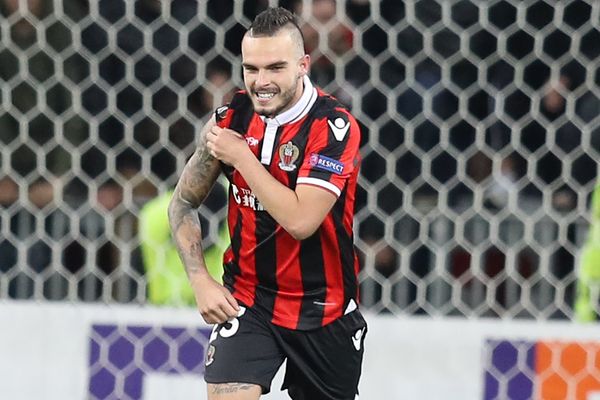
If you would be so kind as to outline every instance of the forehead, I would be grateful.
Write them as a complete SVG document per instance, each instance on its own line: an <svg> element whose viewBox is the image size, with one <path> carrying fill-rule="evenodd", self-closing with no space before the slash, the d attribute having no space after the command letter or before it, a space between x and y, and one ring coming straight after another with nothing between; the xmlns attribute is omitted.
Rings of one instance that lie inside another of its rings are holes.
<svg viewBox="0 0 600 400"><path fill-rule="evenodd" d="M248 34L245 35L242 41L242 56L243 62L255 65L267 65L274 62L281 61L290 61L295 59L298 44L293 41L292 36L288 31L283 30L272 36L265 36L253 37Z"/></svg>

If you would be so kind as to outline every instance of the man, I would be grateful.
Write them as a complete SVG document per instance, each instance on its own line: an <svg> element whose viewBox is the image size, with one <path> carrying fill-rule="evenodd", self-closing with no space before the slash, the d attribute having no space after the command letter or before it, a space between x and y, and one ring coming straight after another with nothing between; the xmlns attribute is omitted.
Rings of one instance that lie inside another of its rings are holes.
<svg viewBox="0 0 600 400"><path fill-rule="evenodd" d="M167 216L167 210L172 194L169 190L146 203L139 212L139 229L138 227L143 264L147 279L147 297L150 303L157 305L182 306L193 305L195 300L194 294L182 267L180 258L177 253L177 249L172 239ZM219 238L204 251L204 260L210 275L220 283L223 272L222 261L224 251L229 244L229 237L226 224L219 223Z"/></svg>
<svg viewBox="0 0 600 400"><path fill-rule="evenodd" d="M352 224L359 160L360 130L354 118L333 98L314 88L308 76L310 57L304 53L303 38L293 15L283 8L270 8L257 16L242 41L242 60L246 90L236 94L228 106L219 108L210 122L203 128L197 149L185 167L169 207L170 222L179 251L193 288L199 311L206 322L215 324L207 353L205 378L208 383L208 399L257 399L269 391L272 378L285 359L287 366L283 387L293 399L355 399L361 370L366 323L357 309L358 285L357 280L358 264L353 245ZM200 226L196 211L222 170L230 181L228 217L231 245L224 255L224 287L209 277L203 260Z"/></svg>
<svg viewBox="0 0 600 400"><path fill-rule="evenodd" d="M597 320L600 294L600 184L597 184L592 195L591 214L591 220L587 240L581 251L577 285L577 292L574 307L574 317L577 322L592 322Z"/></svg>

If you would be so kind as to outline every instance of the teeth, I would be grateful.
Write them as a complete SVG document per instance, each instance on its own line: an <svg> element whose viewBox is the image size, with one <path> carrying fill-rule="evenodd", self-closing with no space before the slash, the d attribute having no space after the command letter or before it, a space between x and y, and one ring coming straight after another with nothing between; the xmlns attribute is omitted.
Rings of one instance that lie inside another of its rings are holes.
<svg viewBox="0 0 600 400"><path fill-rule="evenodd" d="M257 96L262 99L269 99L273 97L274 95L274 93L257 93Z"/></svg>

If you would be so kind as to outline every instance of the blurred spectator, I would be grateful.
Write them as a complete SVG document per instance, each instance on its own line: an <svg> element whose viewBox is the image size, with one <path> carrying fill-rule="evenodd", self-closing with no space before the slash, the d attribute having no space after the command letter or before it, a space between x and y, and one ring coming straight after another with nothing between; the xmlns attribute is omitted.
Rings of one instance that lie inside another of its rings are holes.
<svg viewBox="0 0 600 400"><path fill-rule="evenodd" d="M194 294L190 285L175 245L171 237L167 214L168 205L173 192L169 191L148 202L141 210L139 232L144 266L148 287L148 299L152 304L178 306L195 304ZM226 224L222 223L219 229L219 236L217 241L211 245L204 247L204 258L209 272L214 279L220 282L222 278L223 266L223 254L229 244L229 236ZM210 229L203 229L203 233L209 233Z"/></svg>
<svg viewBox="0 0 600 400"><path fill-rule="evenodd" d="M123 188L115 181L111 179L101 184L97 192L97 204L101 205L106 211L112 211L118 207L122 203L123 199Z"/></svg>
<svg viewBox="0 0 600 400"><path fill-rule="evenodd" d="M512 157L505 157L501 162L499 174L493 174L492 182L487 188L485 193L486 199L486 205L491 208L497 210L501 210L508 206L508 202L509 194L517 191L517 187L516 183L517 179L515 162Z"/></svg>
<svg viewBox="0 0 600 400"><path fill-rule="evenodd" d="M222 64L217 63L207 68L206 75L206 80L192 98L191 102L188 106L195 115L200 116L204 116L224 104L228 103L231 99L236 90L231 81L231 75L228 69Z"/></svg>
<svg viewBox="0 0 600 400"><path fill-rule="evenodd" d="M594 162L583 162L581 157L576 157L576 150L582 149L585 126L590 127L590 123L600 114L600 101L591 91L587 91L574 99L570 97L573 83L584 79L568 72L562 73L557 81L549 80L544 87L544 92L541 104L541 112L553 125L550 129L554 131L554 141L556 145L549 143L549 150L556 156L543 158L539 163L536 174L546 183L551 183L557 179L563 180L563 185L558 189L554 191L552 199L554 208L561 211L569 211L574 209L578 203L576 186L588 184L596 178L596 170ZM567 107L568 97L576 103L569 111ZM571 157L563 157L564 153Z"/></svg>
<svg viewBox="0 0 600 400"><path fill-rule="evenodd" d="M46 268L50 267L52 260L52 253L51 249L43 239L37 239L28 249L28 264L29 268L37 273L42 273ZM43 210L54 202L54 190L52 184L48 181L42 178L35 181L28 187L28 195L30 203L39 210ZM36 220L45 218L42 213L38 212L33 215L31 230L32 236L36 237L40 236L36 232ZM52 217L48 217L48 222L53 225Z"/></svg>
<svg viewBox="0 0 600 400"><path fill-rule="evenodd" d="M370 307L380 302L385 302L386 298L382 287L380 283L381 277L387 279L399 269L399 255L396 249L387 242L378 228L376 223L372 220L361 224L359 231L361 239L365 246L364 251L357 251L361 268L370 263L374 266L374 270L380 275L374 279L371 275L365 280L361 282L361 290L364 294L360 301L366 306ZM414 293L402 293L402 297L410 297L414 301ZM389 311L386 307L383 312Z"/></svg>
<svg viewBox="0 0 600 400"><path fill-rule="evenodd" d="M548 119L553 120L564 113L566 102L565 98L566 92L570 87L570 80L566 75L561 75L557 82L548 81L545 86L544 89L542 101L542 112Z"/></svg>
<svg viewBox="0 0 600 400"><path fill-rule="evenodd" d="M30 298L34 293L34 282L31 278L32 274L40 274L52 264L52 250L44 239L40 238L39 231L39 221L50 220L51 216L45 217L49 210L47 207L53 202L53 187L49 182L42 178L35 179L28 187L28 194L29 204L25 201L19 201L19 193L17 185L12 179L6 177L0 180L0 206L11 213L2 214L7 216L6 221L2 220L8 225L11 233L22 243L27 243L26 254L26 260L17 260L17 244L6 240L0 240L0 272L8 272L11 268L20 267L20 271L11 279L9 286L9 297L16 298Z"/></svg>
<svg viewBox="0 0 600 400"><path fill-rule="evenodd" d="M589 322L598 320L600 300L600 182L594 190L592 197L590 223L587 240L580 253L578 273L577 290L574 308L574 317L576 321L583 322Z"/></svg>
<svg viewBox="0 0 600 400"><path fill-rule="evenodd" d="M16 202L19 196L19 191L18 186L12 178L5 176L0 179L0 205L5 210L9 207Z"/></svg>
<svg viewBox="0 0 600 400"><path fill-rule="evenodd" d="M65 249L65 253L63 257L63 262L67 270L82 277L79 282L78 289L80 299L87 301L95 301L103 297L103 292L107 291L106 297L111 297L111 292L109 288L105 288L104 283L96 277L108 276L116 270L120 263L121 250L114 242L114 231L107 229L118 225L114 214L123 201L123 188L115 180L107 180L98 187L92 207L79 217L81 235L88 241L95 244L94 248L83 247L83 243L76 241ZM112 218L105 218L108 213Z"/></svg>
<svg viewBox="0 0 600 400"><path fill-rule="evenodd" d="M374 253L374 262L375 270L383 276L383 277L388 278L398 269L399 256L396 250L390 245L386 243L382 245L382 243L385 239L381 237L379 241L373 236L367 236L362 239L364 243L368 246L368 251ZM364 265L364 259L365 255L362 255L363 259L361 263Z"/></svg>
<svg viewBox="0 0 600 400"><path fill-rule="evenodd" d="M8 210L17 202L19 195L19 189L17 184L9 177L6 176L0 179L0 218L1 226L5 226L10 224L12 212L9 215ZM4 273L7 272L17 264L17 247L8 238L0 237L0 273Z"/></svg>
<svg viewBox="0 0 600 400"><path fill-rule="evenodd" d="M570 89L571 81L567 75L562 74L557 81L550 80L543 86L543 95L541 103L541 114L550 121L555 121L565 114L567 101L566 98ZM546 158L544 164L537 169L537 175L546 183L550 183L561 175L567 160L559 157ZM552 202L554 208L558 210L567 211L573 208L577 200L573 192L568 185L564 185L563 187L553 193ZM573 142L577 142L578 134L577 128L571 124L565 124L562 128L556 129L555 140L558 149L567 149L573 147ZM543 137L547 135L547 132L540 132L539 136ZM556 151L550 142L549 151Z"/></svg>
<svg viewBox="0 0 600 400"><path fill-rule="evenodd" d="M337 5L335 0L313 0L310 8L311 12L310 17L306 19L301 27L305 40L305 50L312 58L310 75L312 80L318 85L323 87L332 82L335 78L335 65L332 61L343 55L351 49L353 42L353 35L351 30L336 19L336 9ZM304 2L297 2L294 12L303 16L303 10Z"/></svg>
<svg viewBox="0 0 600 400"><path fill-rule="evenodd" d="M30 203L39 209L44 208L53 202L54 198L54 191L53 186L47 179L39 178L32 183L28 189L29 199Z"/></svg>

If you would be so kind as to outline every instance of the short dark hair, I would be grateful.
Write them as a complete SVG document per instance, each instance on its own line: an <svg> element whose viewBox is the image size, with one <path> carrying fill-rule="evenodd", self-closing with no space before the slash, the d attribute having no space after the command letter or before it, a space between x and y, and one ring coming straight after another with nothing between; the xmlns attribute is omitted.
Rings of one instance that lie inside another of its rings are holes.
<svg viewBox="0 0 600 400"><path fill-rule="evenodd" d="M302 46L304 43L304 38L296 17L292 12L282 7L269 7L256 16L249 29L248 34L253 37L264 36L273 36L279 32L283 28L288 27L292 29L296 29L302 40Z"/></svg>

